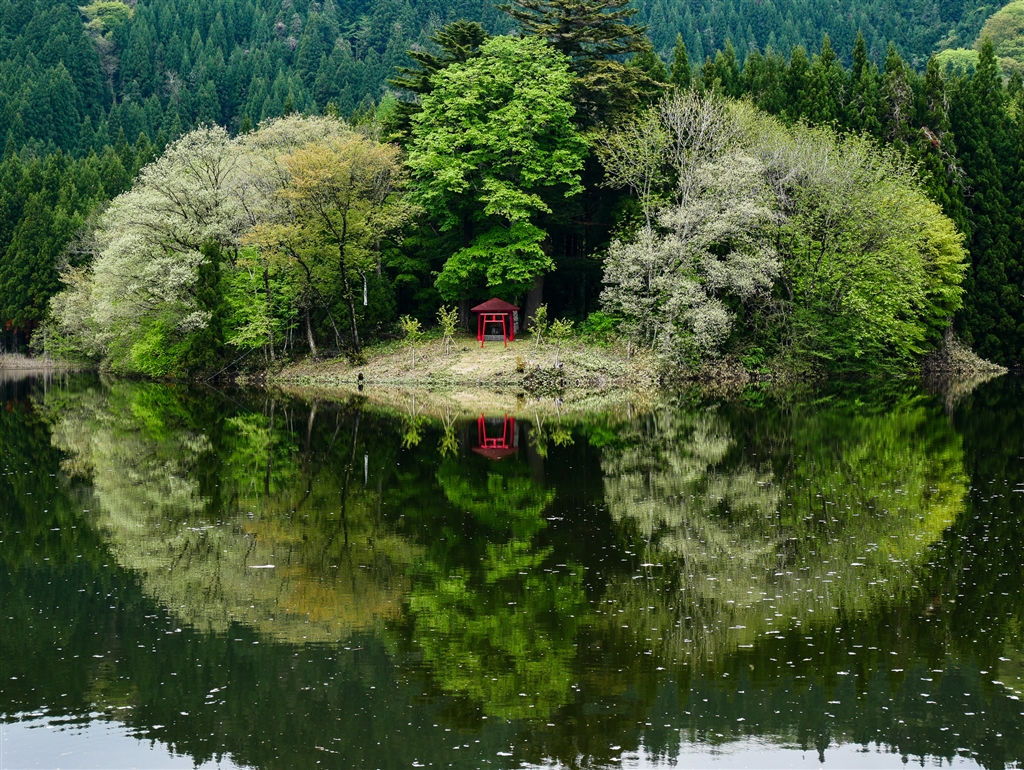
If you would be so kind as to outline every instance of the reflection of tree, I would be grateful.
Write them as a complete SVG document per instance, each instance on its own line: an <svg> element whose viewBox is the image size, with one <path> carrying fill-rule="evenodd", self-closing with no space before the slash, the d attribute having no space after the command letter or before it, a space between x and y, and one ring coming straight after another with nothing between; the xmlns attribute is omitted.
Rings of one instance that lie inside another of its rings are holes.
<svg viewBox="0 0 1024 770"><path fill-rule="evenodd" d="M571 698L572 670L576 655L575 638L589 611L582 587L582 570L568 564L556 569L544 569L551 549L538 549L528 541L514 540L506 543L488 545L478 576L463 568L447 573L434 562L426 563L422 577L425 582L413 592L409 607L414 617L413 641L421 648L435 678L445 691L479 701L487 714L506 718L544 719Z"/></svg>
<svg viewBox="0 0 1024 770"><path fill-rule="evenodd" d="M554 564L551 547L542 547L537 538L548 522L541 516L556 494L532 478L528 466L511 457L496 463L473 455L443 460L436 477L447 499L464 518L461 526L446 527L444 537L437 539L417 573L409 604L413 625L413 641L422 651L435 679L444 691L479 702L486 714L508 718L544 719L571 698L572 668L576 655L575 641L578 629L587 622L589 607L583 591L582 569L570 563Z"/></svg>
<svg viewBox="0 0 1024 770"><path fill-rule="evenodd" d="M724 414L713 412L687 416L676 412L658 413L621 431L622 442L605 448L606 495L613 518L632 524L647 543L647 579L624 582L611 592L612 604L627 610L621 625L658 628L663 652L673 659L709 659L768 631L792 625L829 623L837 614L857 612L913 594L919 569L928 559L928 549L962 509L965 490L960 443L945 421L920 404L908 403L883 414L855 413L839 407L813 410L774 422L753 444L736 438ZM775 456L790 458L775 469L757 461L761 443L770 446Z"/></svg>
<svg viewBox="0 0 1024 770"><path fill-rule="evenodd" d="M459 441L455 429L455 421L450 406L446 405L445 409L445 413L441 420L442 424L442 435L438 445L438 451L441 457L445 458L457 456L459 449Z"/></svg>
<svg viewBox="0 0 1024 770"><path fill-rule="evenodd" d="M540 515L553 499L556 491L544 488L530 476L529 469L519 462L506 460L497 462L473 459L468 463L452 458L443 461L437 473L437 480L449 501L461 512L470 513L476 521L497 533L512 532L515 538L528 539L546 524Z"/></svg>
<svg viewBox="0 0 1024 770"><path fill-rule="evenodd" d="M93 519L108 538L119 563L139 573L146 590L188 624L223 633L232 622L244 622L275 638L292 641L333 641L399 615L407 583L403 569L413 560L415 548L378 525L379 495L363 488L355 463L358 420L352 422L349 446L333 448L342 468L316 468L304 462L289 424L293 421L287 405L269 401L260 412L241 412L202 425L204 401L191 398L187 402L164 386L117 383L108 389L86 391L58 412L52 441L69 455L67 466L91 476L99 503Z"/></svg>

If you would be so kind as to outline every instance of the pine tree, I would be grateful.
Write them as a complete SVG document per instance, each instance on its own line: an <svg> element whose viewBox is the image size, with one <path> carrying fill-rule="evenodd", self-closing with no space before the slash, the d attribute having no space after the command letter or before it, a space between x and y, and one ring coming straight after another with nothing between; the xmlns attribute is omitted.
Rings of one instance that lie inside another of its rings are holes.
<svg viewBox="0 0 1024 770"><path fill-rule="evenodd" d="M638 51L629 62L631 66L640 70L655 84L664 84L668 82L669 76L667 68L662 60L655 51L649 40L645 37L639 47ZM659 89L652 89L652 93L656 93Z"/></svg>
<svg viewBox="0 0 1024 770"><path fill-rule="evenodd" d="M900 56L894 44L890 43L886 57L882 79L882 95L885 106L883 131L887 140L904 150L910 142L912 130L910 123L913 118L914 108L914 93L911 82L913 76L908 65Z"/></svg>
<svg viewBox="0 0 1024 770"><path fill-rule="evenodd" d="M853 66L851 72L851 95L848 102L846 123L852 130L864 132L874 136L880 136L882 128L879 115L880 109L880 81L876 66L869 60L866 41L859 31L853 51Z"/></svg>
<svg viewBox="0 0 1024 770"><path fill-rule="evenodd" d="M681 33L679 33L676 38L669 78L669 83L681 89L688 89L691 85L692 78L690 64L686 46Z"/></svg>
<svg viewBox="0 0 1024 770"><path fill-rule="evenodd" d="M785 86L787 102L785 109L785 116L793 122L807 116L813 112L813 104L811 100L810 62L803 47L797 46L792 50Z"/></svg>
<svg viewBox="0 0 1024 770"><path fill-rule="evenodd" d="M832 46L829 36L825 34L819 54L813 58L810 75L810 98L811 110L807 117L813 122L823 124L833 123L842 118L847 98L848 84L846 74Z"/></svg>
<svg viewBox="0 0 1024 770"><path fill-rule="evenodd" d="M629 6L629 0L513 0L498 7L515 20L524 34L538 36L570 58L570 67L576 78L575 94L577 107L577 121L583 125L604 123L613 114L630 109L642 100L654 83L637 68L630 68L620 62L617 57L641 50L647 28L628 23L638 10Z"/></svg>
<svg viewBox="0 0 1024 770"><path fill-rule="evenodd" d="M741 93L741 80L739 63L735 48L730 39L726 39L724 50L717 52L715 59L715 70L722 93L732 98L738 98Z"/></svg>
<svg viewBox="0 0 1024 770"><path fill-rule="evenodd" d="M981 355L1001 363L1014 363L1021 360L1024 316L1020 294L1020 270L1013 257L1011 203L1003 184L1007 169L1015 165L1010 158L1012 147L1007 131L1007 117L1003 108L1005 96L1001 75L991 42L986 39L981 48L977 70L970 81L961 81L954 95L952 117L965 167L969 192L967 203L971 225L970 249L972 264L966 279L964 309L957 321L958 328Z"/></svg>
<svg viewBox="0 0 1024 770"><path fill-rule="evenodd" d="M433 87L431 78L434 74L452 64L464 62L478 55L480 46L490 38L482 26L476 22L456 21L441 28L431 36L431 41L439 47L440 53L436 54L423 50L410 50L406 53L416 63L414 67L398 67L396 76L387 81L395 88L420 97L430 93ZM411 127L411 117L420 111L418 99L414 101L400 100L389 118L387 127L390 133L397 138L404 139L408 137Z"/></svg>
<svg viewBox="0 0 1024 770"><path fill-rule="evenodd" d="M912 148L913 155L920 161L920 177L931 198L941 205L945 214L951 218L962 232L970 234L968 215L963 196L963 171L960 167L959 155L949 119L949 101L946 91L946 83L941 74L937 60L933 55L928 62L923 87L923 96L915 143Z"/></svg>

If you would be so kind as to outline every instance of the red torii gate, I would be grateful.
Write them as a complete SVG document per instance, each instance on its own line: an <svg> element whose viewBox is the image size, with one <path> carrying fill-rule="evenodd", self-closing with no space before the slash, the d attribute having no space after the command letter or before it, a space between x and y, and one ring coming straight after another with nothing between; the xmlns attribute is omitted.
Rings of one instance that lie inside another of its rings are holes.
<svg viewBox="0 0 1024 770"><path fill-rule="evenodd" d="M478 314L478 332L477 337L483 348L488 324L501 324L503 341L506 347L509 340L515 341L515 313L519 311L518 307L497 298L493 298L472 308L471 312Z"/></svg>

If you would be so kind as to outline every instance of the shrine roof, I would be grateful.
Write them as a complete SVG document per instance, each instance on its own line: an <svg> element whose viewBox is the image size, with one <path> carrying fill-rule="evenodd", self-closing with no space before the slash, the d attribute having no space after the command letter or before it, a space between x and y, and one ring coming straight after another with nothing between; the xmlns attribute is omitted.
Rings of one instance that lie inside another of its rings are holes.
<svg viewBox="0 0 1024 770"><path fill-rule="evenodd" d="M498 313L518 311L520 308L497 298L493 298L472 308L470 312L477 313Z"/></svg>

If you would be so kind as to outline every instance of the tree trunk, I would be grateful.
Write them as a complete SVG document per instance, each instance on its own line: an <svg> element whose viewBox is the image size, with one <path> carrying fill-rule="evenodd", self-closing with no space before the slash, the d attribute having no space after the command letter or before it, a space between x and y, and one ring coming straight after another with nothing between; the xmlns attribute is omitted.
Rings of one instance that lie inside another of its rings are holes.
<svg viewBox="0 0 1024 770"><path fill-rule="evenodd" d="M272 456L273 442L273 438L275 423L275 411L276 401L272 398L270 402L269 425L269 433L270 439L267 444L267 449L265 470L264 483L264 502L269 497L270 491L270 485L273 454Z"/></svg>
<svg viewBox="0 0 1024 770"><path fill-rule="evenodd" d="M314 399L307 421L306 444L306 451L309 452L311 444L311 439L317 414L317 403Z"/></svg>
<svg viewBox="0 0 1024 770"><path fill-rule="evenodd" d="M267 317L272 318L272 304L269 277L269 268L265 260L263 274L265 293ZM269 359L272 363L275 359L273 327L268 330L268 343Z"/></svg>
<svg viewBox="0 0 1024 770"><path fill-rule="evenodd" d="M534 279L534 283L528 292L526 298L525 310L523 320L523 328L533 321L537 309L543 302L544 275L539 275Z"/></svg>
<svg viewBox="0 0 1024 770"><path fill-rule="evenodd" d="M308 303L304 307L304 311L307 341L313 358L316 359L318 354L312 329Z"/></svg>
<svg viewBox="0 0 1024 770"><path fill-rule="evenodd" d="M352 326L352 335L354 350L357 354L361 352L360 342L358 333L357 324L356 308L353 294L349 287L348 296L348 300L350 312L350 319ZM345 284L348 284L347 279Z"/></svg>

